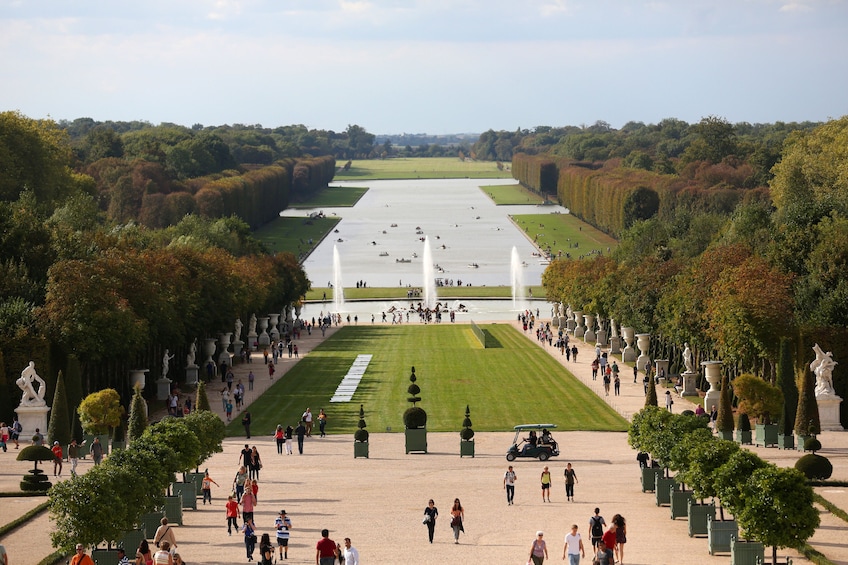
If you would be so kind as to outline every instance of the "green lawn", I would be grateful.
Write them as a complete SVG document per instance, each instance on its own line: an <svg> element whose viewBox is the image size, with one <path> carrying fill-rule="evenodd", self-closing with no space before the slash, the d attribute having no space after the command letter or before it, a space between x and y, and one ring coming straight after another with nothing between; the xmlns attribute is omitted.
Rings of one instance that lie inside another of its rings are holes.
<svg viewBox="0 0 848 565"><path fill-rule="evenodd" d="M498 170L496 162L486 161L462 161L457 158L398 158L381 160L354 160L349 171L337 170L333 180L337 180L427 179L444 178L512 178L511 172L507 170Z"/></svg>
<svg viewBox="0 0 848 565"><path fill-rule="evenodd" d="M544 199L541 195L526 188L517 183L513 185L494 185L480 186L481 190L489 196L496 205L536 205L544 203Z"/></svg>
<svg viewBox="0 0 848 565"><path fill-rule="evenodd" d="M610 236L583 222L570 214L533 214L511 216L518 226L528 234L531 239L535 239L542 249L551 249L555 255L561 250L563 258L568 252L575 258L597 250L605 254L617 247L617 241Z"/></svg>
<svg viewBox="0 0 848 565"><path fill-rule="evenodd" d="M444 298L512 298L512 286L497 286L455 287L437 287L437 296ZM392 300L407 299L407 287L376 287L358 288L352 287L344 289L345 300ZM326 287L313 287L306 295L306 301L321 301L325 293L328 300L332 300L334 289ZM545 290L542 285L528 287L532 292L533 298L545 298Z"/></svg>
<svg viewBox="0 0 848 565"><path fill-rule="evenodd" d="M289 208L296 209L316 208L325 207L353 207L364 194L368 191L368 187L329 186L328 187L312 195L308 199L303 201L290 203Z"/></svg>
<svg viewBox="0 0 848 565"><path fill-rule="evenodd" d="M402 414L411 405L407 403L410 367L415 366L422 400L418 405L428 412L428 430L436 432L459 431L468 404L475 431L506 431L520 423L555 423L561 431L576 430L626 431L629 424L600 398L576 379L559 363L508 324L483 325L489 348L483 349L467 323L418 326L371 326L345 327L313 351L249 407L256 434L270 434L277 424L294 426L306 407L311 407L315 414L323 407L328 415L327 433L352 433L356 428L360 403L364 405L368 430L372 432L403 431ZM351 402L330 404L329 399L358 354L372 354L373 358ZM238 436L244 432L237 418L226 428L229 436Z"/></svg>
<svg viewBox="0 0 848 565"><path fill-rule="evenodd" d="M336 217L310 218L305 217L280 217L262 227L253 233L254 237L260 240L268 249L272 253L288 251L293 253L302 260L315 248L324 236L332 230L342 218Z"/></svg>

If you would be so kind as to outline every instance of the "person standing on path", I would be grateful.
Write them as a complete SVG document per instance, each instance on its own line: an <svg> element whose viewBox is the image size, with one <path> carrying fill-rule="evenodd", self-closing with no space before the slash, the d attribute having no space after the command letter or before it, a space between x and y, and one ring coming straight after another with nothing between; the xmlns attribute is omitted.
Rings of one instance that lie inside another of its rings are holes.
<svg viewBox="0 0 848 565"><path fill-rule="evenodd" d="M594 514L589 521L592 546L594 549L604 536L604 527L606 523L603 517L599 513L599 508L594 508Z"/></svg>
<svg viewBox="0 0 848 565"><path fill-rule="evenodd" d="M451 510L451 522L450 524L454 534L455 544L459 544L459 536L460 532L464 532L464 509L461 504L459 499L456 497Z"/></svg>
<svg viewBox="0 0 848 565"><path fill-rule="evenodd" d="M162 517L160 521L160 525L157 529L154 535L154 546L159 547L164 546L165 543L168 543L170 547L175 549L177 545L173 528L169 524L167 517Z"/></svg>
<svg viewBox="0 0 848 565"><path fill-rule="evenodd" d="M717 431L716 430L716 425L718 413L716 406L712 404L709 417L710 425L713 432Z"/></svg>
<svg viewBox="0 0 848 565"><path fill-rule="evenodd" d="M252 520L246 520L242 528L244 536L244 542L248 561L252 561L257 539L255 532L255 526Z"/></svg>
<svg viewBox="0 0 848 565"><path fill-rule="evenodd" d="M103 454L103 447L100 442L99 437L95 437L91 446L90 451L93 460L95 465L99 465L102 460Z"/></svg>
<svg viewBox="0 0 848 565"><path fill-rule="evenodd" d="M241 512L244 523L252 522L254 513L254 507L256 503L256 497L253 491L252 481L248 478L244 486L244 493L240 502L242 508Z"/></svg>
<svg viewBox="0 0 848 565"><path fill-rule="evenodd" d="M248 474L245 466L241 465L234 478L233 485L236 496L237 502L241 502L241 499L245 491L245 485L248 478Z"/></svg>
<svg viewBox="0 0 848 565"><path fill-rule="evenodd" d="M547 495L547 502L550 502L550 497L551 475L548 466L545 466L541 474L541 479L542 499L544 503Z"/></svg>
<svg viewBox="0 0 848 565"><path fill-rule="evenodd" d="M252 370L252 368L249 372L248 377L248 389L249 391L253 391L254 387L255 376Z"/></svg>
<svg viewBox="0 0 848 565"><path fill-rule="evenodd" d="M605 543L599 539L593 560L597 565L614 565L614 559L612 550L606 547Z"/></svg>
<svg viewBox="0 0 848 565"><path fill-rule="evenodd" d="M530 559L534 565L542 565L544 561L548 556L546 544L543 538L544 534L542 531L537 531L536 537L533 541L530 554Z"/></svg>
<svg viewBox="0 0 848 565"><path fill-rule="evenodd" d="M572 360L575 364L577 362L577 358L578 350L576 346L577 345L573 346L572 345L571 354Z"/></svg>
<svg viewBox="0 0 848 565"><path fill-rule="evenodd" d="M617 537L616 533L617 527L614 521L609 527L607 531L603 533L602 542L610 552L616 548L617 542Z"/></svg>
<svg viewBox="0 0 848 565"><path fill-rule="evenodd" d="M513 505L514 501L514 485L516 478L517 478L512 465L510 465L504 476L504 488L506 492L507 501L508 505Z"/></svg>
<svg viewBox="0 0 848 565"><path fill-rule="evenodd" d="M74 438L72 439L70 444L68 448L68 455L69 461L71 465L71 475L75 477L76 475L76 469L78 464L79 452L79 446Z"/></svg>
<svg viewBox="0 0 848 565"><path fill-rule="evenodd" d="M344 548L342 551L342 556L344 565L360 565L359 554L357 549L351 545L351 539L346 537L344 540Z"/></svg>
<svg viewBox="0 0 848 565"><path fill-rule="evenodd" d="M292 523L286 514L286 510L280 510L279 515L275 521L276 534L278 546L279 548L280 558L287 559L288 544L290 537L290 531L292 527Z"/></svg>
<svg viewBox="0 0 848 565"><path fill-rule="evenodd" d="M302 420L294 431L297 436L297 440L299 453L301 456L303 453L303 449L304 439L307 433L307 429L305 424Z"/></svg>
<svg viewBox="0 0 848 565"><path fill-rule="evenodd" d="M289 455L293 454L293 447L292 445L294 430L292 426L288 425L285 430L285 441L286 453Z"/></svg>
<svg viewBox="0 0 848 565"><path fill-rule="evenodd" d="M82 544L78 543L75 548L75 554L70 561L70 565L94 565L93 559L85 553L85 548ZM8 563L8 557L5 557L5 562Z"/></svg>
<svg viewBox="0 0 848 565"><path fill-rule="evenodd" d="M250 462L252 455L252 450L249 446L249 444L244 444L244 448L240 452L240 454L238 463L243 467L248 468L250 464Z"/></svg>
<svg viewBox="0 0 848 565"><path fill-rule="evenodd" d="M571 501L574 502L574 483L579 482L577 478L576 473L572 467L572 463L568 462L566 468L564 471L565 483L565 488L567 496L567 501Z"/></svg>
<svg viewBox="0 0 848 565"><path fill-rule="evenodd" d="M251 449L250 461L248 469L250 478L258 480L259 476L259 472L262 467L261 459L257 449L255 445Z"/></svg>
<svg viewBox="0 0 848 565"><path fill-rule="evenodd" d="M578 532L578 526L574 523L571 528L571 532L565 536L565 540L563 550L563 560L568 556L569 565L578 565L581 557L585 558L585 551L581 536Z"/></svg>
<svg viewBox="0 0 848 565"><path fill-rule="evenodd" d="M211 495L211 485L214 484L220 487L220 485L211 478L207 469L202 480L202 484L203 504L206 505L207 501L211 505L212 500Z"/></svg>
<svg viewBox="0 0 848 565"><path fill-rule="evenodd" d="M614 386L614 395L619 397L620 393L620 378L618 373L617 371L615 372L611 372Z"/></svg>
<svg viewBox="0 0 848 565"><path fill-rule="evenodd" d="M428 528L429 541L432 545L433 541L434 533L438 511L434 504L434 500L430 499L428 502L428 506L424 509L424 522Z"/></svg>
<svg viewBox="0 0 848 565"><path fill-rule="evenodd" d="M278 455L283 453L283 446L285 442L285 433L283 428L281 424L278 424L275 431L274 436L276 443Z"/></svg>
<svg viewBox="0 0 848 565"><path fill-rule="evenodd" d="M336 544L334 541L329 538L329 530L324 528L321 532L322 538L316 543L316 565L333 565L337 553Z"/></svg>
<svg viewBox="0 0 848 565"><path fill-rule="evenodd" d="M323 408L321 408L317 417L318 420L320 436L321 438L326 437L325 428L327 420L327 416Z"/></svg>
<svg viewBox="0 0 848 565"><path fill-rule="evenodd" d="M222 409L226 411L226 408L229 401L229 391L225 388L221 389Z"/></svg>
<svg viewBox="0 0 848 565"><path fill-rule="evenodd" d="M638 368L634 363L633 370L634 379L633 381L634 385L637 381L638 373Z"/></svg>
<svg viewBox="0 0 848 565"><path fill-rule="evenodd" d="M623 565L624 561L624 546L626 543L626 520L619 514L617 514L611 519L616 528L616 535L615 558L616 562Z"/></svg>
<svg viewBox="0 0 848 565"><path fill-rule="evenodd" d="M228 534L232 536L232 529L234 528L238 531L237 521L240 516L239 504L231 494L228 498L226 505L226 514Z"/></svg>
<svg viewBox="0 0 848 565"><path fill-rule="evenodd" d="M313 424L313 420L311 410L309 406L302 415L302 420L306 428L306 437L311 437L311 433Z"/></svg>
<svg viewBox="0 0 848 565"><path fill-rule="evenodd" d="M668 412L672 412L673 400L671 396L670 391L667 390L665 393L665 400L666 408Z"/></svg>
<svg viewBox="0 0 848 565"><path fill-rule="evenodd" d="M63 453L62 448L58 441L54 441L51 450L54 455L54 476L58 476L61 477L63 464Z"/></svg>
<svg viewBox="0 0 848 565"><path fill-rule="evenodd" d="M245 411L242 420L242 424L245 429L246 439L251 439L250 431L251 419L251 415L249 411Z"/></svg>

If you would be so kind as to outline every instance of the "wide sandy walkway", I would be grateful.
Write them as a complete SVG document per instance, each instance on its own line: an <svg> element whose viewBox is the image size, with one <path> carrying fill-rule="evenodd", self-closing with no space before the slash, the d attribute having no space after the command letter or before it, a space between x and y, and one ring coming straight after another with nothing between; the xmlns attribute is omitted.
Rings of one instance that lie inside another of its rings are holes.
<svg viewBox="0 0 848 565"><path fill-rule="evenodd" d="M503 456L512 439L512 432L476 434L476 458L459 458L459 433L429 434L429 454L404 455L403 434L371 434L370 459L354 459L351 435L308 438L304 455L278 455L271 436L251 438L263 457L256 521L260 532L270 532L277 512L284 508L292 519L293 529L288 563L315 563L315 546L322 528L328 528L334 540L351 537L365 564L399 564L466 563L525 564L536 530L544 530L551 559L560 562L563 537L575 522L584 536L588 535L588 520L597 505L608 522L615 512L626 516L628 527L625 564L716 564L729 562L729 555L709 556L705 538L688 538L685 519L670 520L668 507L657 507L651 494L641 492L635 453L627 444L625 433L574 432L555 434L564 454L548 463L555 478L551 504L540 501L539 477L544 465L537 460L519 460L514 463L517 477L515 506L507 506L501 480L508 464ZM205 465L222 488L213 488L214 505L184 512L185 525L175 529L180 552L188 563L247 563L241 535L227 536L222 501L229 491L243 440L228 439L223 450ZM51 524L44 516L0 541L8 548L11 565L34 564L51 550L47 538ZM836 563L848 564L848 550L845 546L848 525L824 513L821 527L810 543ZM826 432L820 438L835 468L834 479L848 480L848 434ZM607 397L611 405L626 417L643 406L642 385L633 383L624 378L620 397ZM9 454L0 454L0 490L13 490L29 464L13 462ZM451 502L458 496L466 510L466 533L454 545L447 518ZM580 344L579 364L567 363L568 370L603 394L600 381L592 382L589 366L593 348ZM434 544L427 543L426 528L420 521L428 498L433 498L441 513ZM577 472L576 502L566 502L561 471L570 460ZM799 453L757 448L758 453L781 464L793 464ZM846 489L827 489L821 493L841 507L848 508ZM0 499L0 521L7 522L16 512L8 511L9 499ZM320 332L307 346L305 337L300 347L302 355L320 340ZM268 374L258 372L254 399ZM543 414L528 414L527 421L545 419ZM210 391L213 409L221 406ZM292 366L286 357L277 368ZM807 562L790 552L796 564ZM684 408L682 401L675 402L675 410ZM261 359L252 366L263 369ZM504 422L505 430L515 423Z"/></svg>

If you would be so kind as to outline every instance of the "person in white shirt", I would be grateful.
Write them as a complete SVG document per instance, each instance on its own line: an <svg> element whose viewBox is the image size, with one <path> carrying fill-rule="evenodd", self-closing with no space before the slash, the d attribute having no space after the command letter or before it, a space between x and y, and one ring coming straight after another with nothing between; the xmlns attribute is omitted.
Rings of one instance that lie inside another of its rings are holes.
<svg viewBox="0 0 848 565"><path fill-rule="evenodd" d="M350 538L344 538L344 550L343 548L344 564L347 565L360 565L359 555L358 550L354 547L352 547Z"/></svg>
<svg viewBox="0 0 848 565"><path fill-rule="evenodd" d="M507 471L504 476L504 489L506 490L507 500L508 505L512 505L514 498L514 484L517 477L513 470L513 466L510 465Z"/></svg>
<svg viewBox="0 0 848 565"><path fill-rule="evenodd" d="M566 535L563 550L563 559L565 559L567 554L569 561L569 565L578 565L581 557L585 558L585 551L581 537L578 531L578 526L573 523L570 533Z"/></svg>

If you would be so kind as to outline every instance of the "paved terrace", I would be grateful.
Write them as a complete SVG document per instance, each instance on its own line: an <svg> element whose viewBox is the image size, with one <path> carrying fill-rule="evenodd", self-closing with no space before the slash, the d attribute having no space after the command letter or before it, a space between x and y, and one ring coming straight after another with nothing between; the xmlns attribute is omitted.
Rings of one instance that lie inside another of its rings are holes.
<svg viewBox="0 0 848 565"><path fill-rule="evenodd" d="M314 547L324 527L336 542L350 536L364 563L418 565L444 562L510 564L525 563L536 530L544 530L551 560L560 561L563 538L574 522L588 540L588 520L597 505L608 522L616 512L625 516L629 528L624 563L649 565L728 564L729 555L709 556L706 538L688 538L686 520L670 520L668 507L656 507L652 494L641 492L635 452L627 445L626 433L572 432L555 434L564 454L548 463L555 479L550 504L540 501L539 478L543 465L537 460L517 460L514 464L517 475L515 506L507 506L501 480L507 465L504 455L513 433L476 433L476 458L459 458L459 433L430 433L429 454L405 455L403 433L371 434L369 459L354 459L351 435L307 438L304 455L277 455L271 430L254 430L250 443L257 445L263 459L256 517L259 533L270 532L278 510L285 509L294 523L287 563L315 563ZM188 563L247 563L242 535L227 536L223 504L235 472L243 439L226 439L223 453L213 456L205 466L222 488L213 488L213 504L184 511L184 525L175 529L180 553ZM45 513L1 540L8 551L11 565L33 565L52 551L48 536L53 526ZM822 510L822 524L810 543L835 563L848 565L847 524ZM820 436L824 454L835 464L834 479L848 480L848 433L826 432ZM635 384L624 369L620 396L604 397L625 418L643 407L642 382ZM554 348L544 347L577 377L603 397L602 381L592 381L590 366L594 348L579 341L579 363L567 363ZM15 462L13 450L0 456L0 491L13 491L31 463ZM44 500L39 498L0 498L0 524L8 522ZM465 533L455 546L447 518L452 500L459 496L466 511ZM430 545L421 518L428 498L433 498L441 513L434 544ZM780 465L791 466L800 454L771 448L751 448L760 455ZM252 365L257 376L254 391L246 393L246 407L270 385L260 356ZM561 471L571 461L578 476L574 502L566 502ZM819 493L844 509L848 509L848 489L818 489ZM298 341L302 358L323 339L319 331ZM282 378L298 360L281 358L275 378ZM209 390L211 407L223 416L216 392L221 386L214 383ZM779 556L791 555L796 564L808 562L790 550L779 550ZM245 382L250 366L240 365L234 371ZM675 411L685 409L687 401L676 399ZM83 472L93 464L87 459L79 465Z"/></svg>

